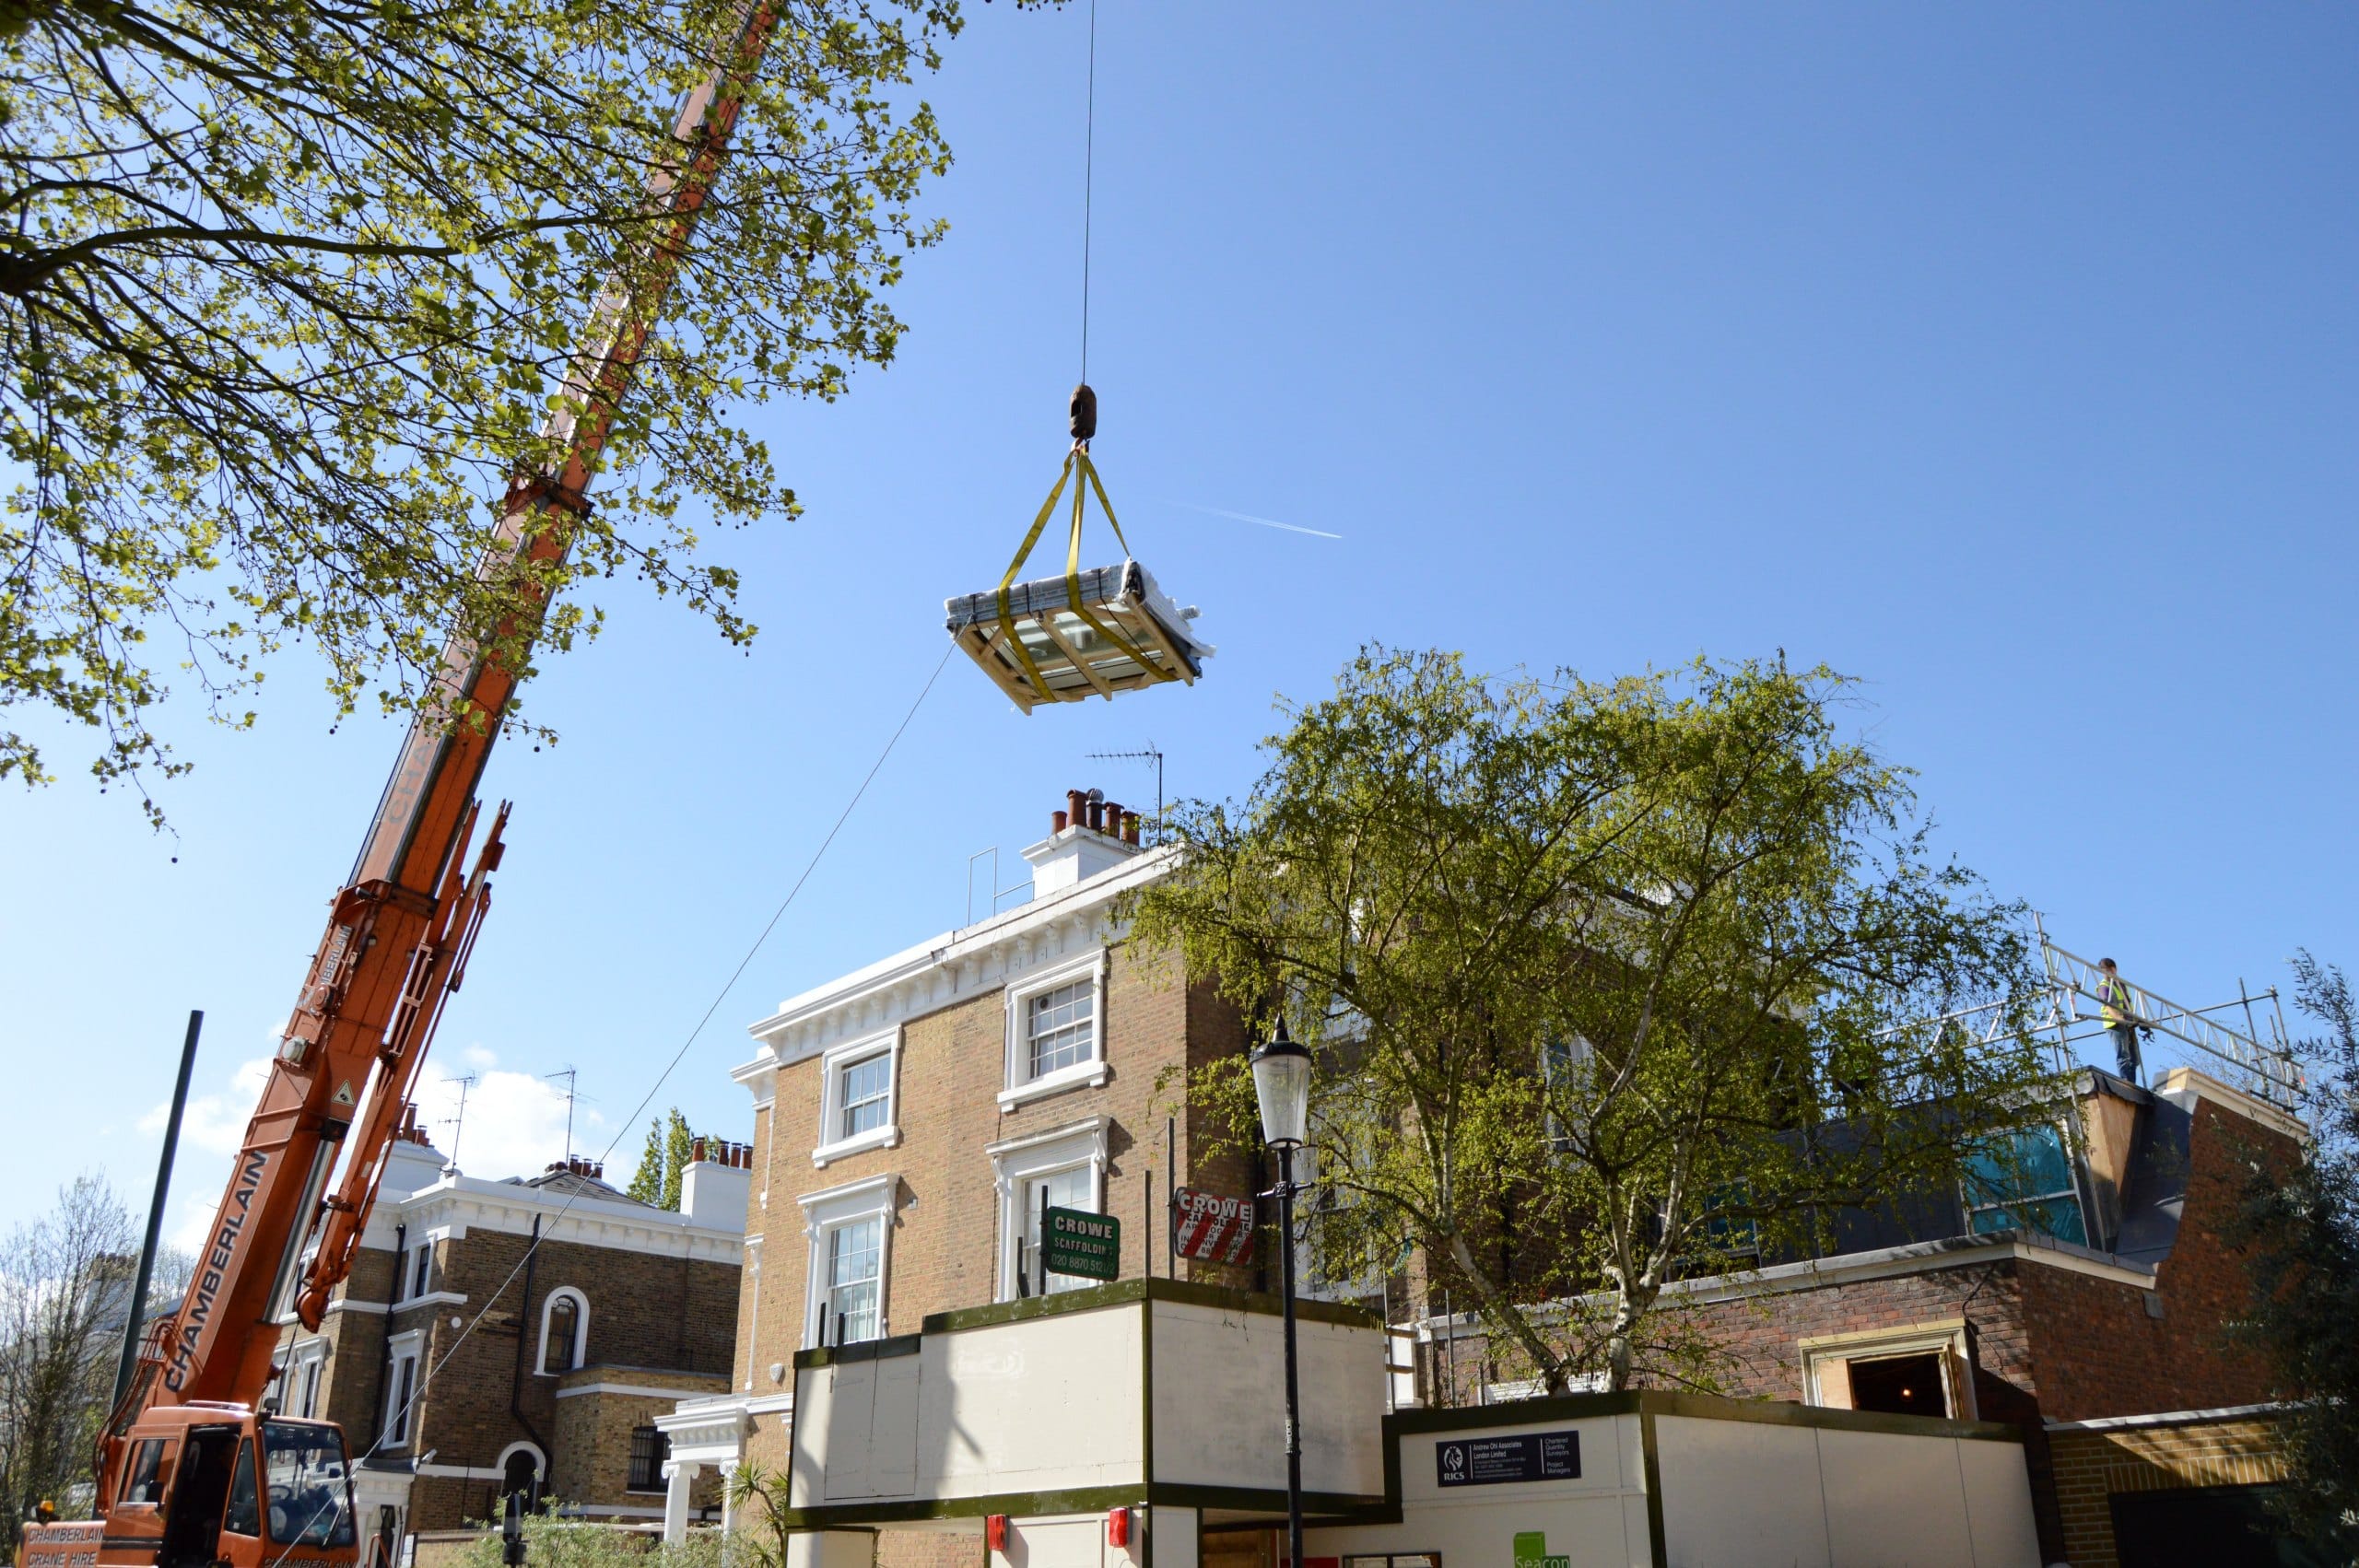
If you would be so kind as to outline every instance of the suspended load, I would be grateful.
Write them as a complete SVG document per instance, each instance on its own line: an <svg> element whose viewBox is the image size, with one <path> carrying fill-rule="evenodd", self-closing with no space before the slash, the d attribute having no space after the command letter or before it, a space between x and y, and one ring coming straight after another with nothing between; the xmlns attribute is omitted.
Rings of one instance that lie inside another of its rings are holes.
<svg viewBox="0 0 2359 1568"><path fill-rule="evenodd" d="M1164 593L1144 566L1128 556L1128 546L1087 451L1096 425L1095 393L1083 384L1073 399L1073 443L1058 479L996 590L946 599L946 627L963 650L1026 713L1042 702L1075 702L1171 681L1192 685L1215 649L1192 634L1193 607L1183 609ZM1064 575L1019 582L1015 580L1070 484L1073 487L1067 564ZM1093 493L1126 555L1121 565L1084 569L1080 565L1085 501Z"/></svg>

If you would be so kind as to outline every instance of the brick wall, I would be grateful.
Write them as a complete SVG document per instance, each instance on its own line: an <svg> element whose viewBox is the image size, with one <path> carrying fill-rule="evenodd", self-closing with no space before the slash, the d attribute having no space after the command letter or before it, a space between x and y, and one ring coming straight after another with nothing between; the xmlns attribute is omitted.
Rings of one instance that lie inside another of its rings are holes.
<svg viewBox="0 0 2359 1568"><path fill-rule="evenodd" d="M2109 1498L2118 1493L2182 1488L2271 1483L2287 1479L2287 1460L2274 1417L2259 1414L2228 1419L2204 1419L2126 1428L2063 1429L2048 1433L2054 1491L2062 1526L2065 1556L2075 1568L2118 1568Z"/></svg>
<svg viewBox="0 0 2359 1568"><path fill-rule="evenodd" d="M464 1298L393 1305L389 1312L344 1311L331 1314L322 1330L333 1344L323 1392L323 1413L343 1424L356 1456L377 1443L386 1396L382 1361L388 1336L422 1330L420 1379L409 1443L389 1455L399 1459L435 1451L435 1465L489 1470L511 1444L529 1441L549 1459L551 1485L562 1495L569 1472L589 1483L604 1463L597 1453L569 1464L556 1393L560 1376L538 1372L542 1307L555 1290L570 1285L589 1303L585 1366L631 1367L628 1381L714 1393L724 1387L734 1338L739 1270L726 1264L545 1239L532 1266L529 1301L522 1261L531 1237L479 1229L434 1244L428 1294ZM488 1478L422 1476L413 1484L409 1529L450 1529L484 1516L495 1504L499 1483ZM391 1251L363 1250L343 1293L355 1303L383 1303L394 1289L396 1263ZM586 1492L582 1501L620 1502L627 1472L627 1453L610 1488ZM603 1424L584 1429L594 1445L610 1441ZM405 1290L418 1243L400 1263ZM563 1402L597 1405L600 1396Z"/></svg>
<svg viewBox="0 0 2359 1568"><path fill-rule="evenodd" d="M1663 1310L1714 1341L1724 1356L1721 1391L1739 1398L1805 1400L1801 1340L1825 1336L1904 1329L1964 1317L1975 1353L1975 1403L1982 1420L2038 1420L2041 1392L2025 1325L2022 1267L2011 1259L1734 1299L1690 1306L1672 1299ZM1494 1354L1480 1332L1461 1334L1453 1353L1438 1341L1425 1348L1427 1381L1438 1402L1474 1403L1483 1382L1512 1381L1532 1375L1528 1363L1504 1343Z"/></svg>
<svg viewBox="0 0 2359 1568"><path fill-rule="evenodd" d="M367 1447L376 1437L382 1399L382 1357L387 1328L385 1314L364 1309L383 1300L390 1288L393 1261L391 1251L365 1249L357 1252L348 1280L331 1295L331 1308L316 1336L293 1328L282 1338L282 1352L289 1358L313 1339L324 1340L328 1346L316 1415L340 1424L355 1454ZM285 1407L292 1410L299 1394L290 1378ZM347 1301L359 1305L360 1310L340 1310Z"/></svg>
<svg viewBox="0 0 2359 1568"><path fill-rule="evenodd" d="M759 1314L737 1361L736 1384L769 1393L770 1364L790 1364L804 1335L809 1250L799 1197L893 1171L900 1177L886 1281L886 1330L913 1333L927 1314L992 1301L997 1285L1001 1218L990 1145L1101 1116L1109 1117L1104 1208L1123 1223L1122 1278L1165 1270L1164 1197L1167 1121L1180 1111L1177 1082L1158 1087L1158 1075L1188 1059L1192 1029L1203 1029L1198 1050L1238 1049L1243 1034L1233 1012L1205 987L1187 985L1171 966L1144 962L1121 945L1109 953L1103 1027L1108 1082L1059 1093L1003 1112L995 1102L1006 1071L1004 993L996 987L904 1025L896 1087L897 1147L867 1151L815 1169L810 1153L818 1141L823 1064L816 1056L779 1071L774 1107L757 1126L756 1152L762 1265L758 1281L745 1283L746 1309ZM1202 1135L1191 1113L1177 1116L1179 1179L1191 1180L1190 1145ZM1221 1172L1239 1191L1244 1178Z"/></svg>
<svg viewBox="0 0 2359 1568"><path fill-rule="evenodd" d="M1206 982L1189 983L1177 965L1118 944L1109 954L1102 1033L1109 1080L1001 1111L995 1098L1005 1083L1005 994L997 987L905 1024L895 1094L899 1146L866 1152L814 1168L810 1153L819 1141L823 1063L816 1056L778 1071L774 1106L755 1122L756 1193L748 1231L760 1235L760 1270L746 1270L734 1385L764 1396L779 1391L769 1367L789 1367L803 1340L810 1251L798 1197L892 1171L900 1176L886 1280L885 1315L887 1332L917 1332L925 1315L992 1301L998 1283L1001 1215L990 1145L1101 1116L1110 1118L1103 1208L1123 1223L1122 1279L1168 1270L1165 1190L1169 1176L1238 1194L1253 1190L1250 1161L1200 1155L1211 1135L1200 1111L1183 1106L1178 1071L1247 1048L1243 1020ZM975 1568L984 1555L979 1536L890 1530L879 1536L878 1568ZM751 1417L745 1462L782 1472L789 1460L787 1422L774 1413ZM1253 1284L1251 1271L1181 1263L1190 1276Z"/></svg>
<svg viewBox="0 0 2359 1568"><path fill-rule="evenodd" d="M679 1398L726 1392L726 1375L591 1364L560 1378L551 1434L555 1444L550 1480L552 1493L562 1503L593 1508L614 1505L660 1506L664 1493L660 1473L649 1492L632 1492L629 1485L634 1431L652 1425L657 1416L670 1414ZM721 1478L713 1471L699 1477L691 1497L692 1507L718 1500ZM600 1385L672 1390L663 1395L617 1392Z"/></svg>

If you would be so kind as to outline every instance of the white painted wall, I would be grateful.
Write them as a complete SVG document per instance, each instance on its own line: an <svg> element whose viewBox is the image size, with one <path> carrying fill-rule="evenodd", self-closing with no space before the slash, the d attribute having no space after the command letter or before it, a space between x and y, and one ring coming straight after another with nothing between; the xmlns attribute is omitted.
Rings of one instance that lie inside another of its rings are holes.
<svg viewBox="0 0 2359 1568"><path fill-rule="evenodd" d="M1831 1568L1907 1563L1912 1568L2038 1568L2024 1450L2014 1443L1787 1426L1758 1422L1663 1415L1656 1422L1668 1568ZM1402 1524L1309 1530L1306 1552L1317 1556L1438 1551L1448 1568L1513 1568L1516 1534L1541 1531L1547 1554L1569 1558L1572 1568L1651 1568L1640 1417L1628 1415L1407 1434L1402 1438ZM1579 1433L1582 1473L1578 1479L1441 1488L1437 1479L1436 1449L1455 1435L1495 1437L1568 1430Z"/></svg>
<svg viewBox="0 0 2359 1568"><path fill-rule="evenodd" d="M742 1233L746 1223L753 1172L749 1169L726 1165L711 1160L689 1163L682 1174L681 1212L692 1224Z"/></svg>
<svg viewBox="0 0 2359 1568"><path fill-rule="evenodd" d="M926 1338L923 1354L926 1381L920 1414L922 1433L918 1479L922 1496L952 1497L1138 1484L1143 1479L1144 1406L1137 1306L1069 1313Z"/></svg>
<svg viewBox="0 0 2359 1568"><path fill-rule="evenodd" d="M1514 1538L1519 1532L1542 1531L1548 1554L1567 1556L1573 1568L1638 1568L1649 1562L1649 1545L1639 1421L1635 1414L1481 1428L1483 1438L1567 1430L1578 1432L1582 1473L1578 1479L1443 1489L1438 1481L1437 1448L1453 1433L1410 1433L1401 1439L1402 1523L1307 1531L1306 1556L1438 1551L1446 1568L1514 1568Z"/></svg>
<svg viewBox="0 0 2359 1568"><path fill-rule="evenodd" d="M1154 1302L1155 1464L1156 1481L1281 1490L1285 1485L1283 1330L1280 1317L1167 1301ZM1305 1320L1297 1323L1298 1374L1303 1418L1305 1491L1375 1496L1383 1492L1384 1338L1375 1329Z"/></svg>
<svg viewBox="0 0 2359 1568"><path fill-rule="evenodd" d="M924 1337L916 1353L809 1368L798 1373L797 1416L793 1429L792 1498L798 1507L910 1498L948 1498L1141 1483L1143 1461L1141 1313L1133 1307L1061 1315Z"/></svg>
<svg viewBox="0 0 2359 1568"><path fill-rule="evenodd" d="M1664 1415L1656 1422L1668 1568L1789 1568L1907 1562L1913 1568L2036 1568L2039 1561L2023 1449L2017 1444Z"/></svg>

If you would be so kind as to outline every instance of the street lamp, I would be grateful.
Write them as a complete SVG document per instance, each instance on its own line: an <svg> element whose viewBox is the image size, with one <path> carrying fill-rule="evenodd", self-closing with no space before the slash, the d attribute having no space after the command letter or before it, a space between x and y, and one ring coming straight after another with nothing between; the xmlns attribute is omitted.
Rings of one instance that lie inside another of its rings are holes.
<svg viewBox="0 0 2359 1568"><path fill-rule="evenodd" d="M1289 1568L1304 1568L1300 1425L1297 1374L1292 1162L1294 1152L1305 1143L1311 1060L1309 1049L1290 1038L1282 1014L1273 1036L1250 1057L1265 1143L1278 1153L1279 1180L1272 1194L1279 1199L1282 1269Z"/></svg>

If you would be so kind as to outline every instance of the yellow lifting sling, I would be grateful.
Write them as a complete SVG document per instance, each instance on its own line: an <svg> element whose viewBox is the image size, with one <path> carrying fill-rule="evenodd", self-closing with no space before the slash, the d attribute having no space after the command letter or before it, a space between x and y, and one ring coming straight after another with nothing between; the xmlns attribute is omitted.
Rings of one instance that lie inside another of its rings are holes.
<svg viewBox="0 0 2359 1568"><path fill-rule="evenodd" d="M1087 450L1096 426L1095 394L1084 384L1073 396L1073 441L1057 479L995 591L945 600L947 628L961 647L1010 698L1027 713L1041 702L1074 702L1175 680L1191 685L1214 649L1191 633L1192 609L1182 610L1164 594L1143 566L1128 556L1128 545ZM1016 579L1070 484L1073 489L1065 575L1019 583ZM1086 497L1093 493L1126 555L1121 566L1083 570L1080 553Z"/></svg>

